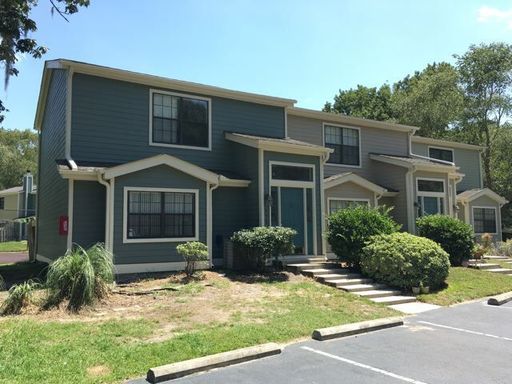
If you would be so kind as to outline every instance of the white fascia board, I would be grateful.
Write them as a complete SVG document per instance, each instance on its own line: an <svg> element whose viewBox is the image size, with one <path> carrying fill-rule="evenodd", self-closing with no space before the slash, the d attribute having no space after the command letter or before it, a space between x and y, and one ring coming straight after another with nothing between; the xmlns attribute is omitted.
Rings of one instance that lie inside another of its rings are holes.
<svg viewBox="0 0 512 384"><path fill-rule="evenodd" d="M349 174L344 176L331 180L324 182L324 190L340 185L344 183L351 182L371 191L375 193L382 194L388 190L358 175L354 174Z"/></svg>
<svg viewBox="0 0 512 384"><path fill-rule="evenodd" d="M213 184L218 184L218 176L217 174L200 167L193 164L169 155L162 154L124 164L107 169L103 172L106 180L149 168L161 165L165 165L195 177Z"/></svg>

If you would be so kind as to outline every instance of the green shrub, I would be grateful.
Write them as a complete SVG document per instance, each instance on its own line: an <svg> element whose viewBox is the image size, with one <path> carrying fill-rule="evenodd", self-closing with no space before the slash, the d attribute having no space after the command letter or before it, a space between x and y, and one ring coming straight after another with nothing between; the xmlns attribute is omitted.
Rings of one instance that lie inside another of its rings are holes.
<svg viewBox="0 0 512 384"><path fill-rule="evenodd" d="M49 307L57 305L65 300L69 300L67 308L72 311L78 311L84 306L93 304L95 300L100 299L108 295L109 289L109 284L113 282L114 276L113 270L112 255L104 248L102 244L97 244L86 250L78 246L74 250L59 258L51 265L48 271L47 278L48 298L46 306Z"/></svg>
<svg viewBox="0 0 512 384"><path fill-rule="evenodd" d="M398 231L400 228L389 215L390 209L385 207L373 208L362 206L356 206L337 211L330 216L328 220L328 225L327 238L331 246L332 250L340 260L346 262L352 267L359 268L362 250L368 240L372 236L380 234L389 234Z"/></svg>
<svg viewBox="0 0 512 384"><path fill-rule="evenodd" d="M388 235L380 235L373 237L363 250L364 256L361 261L361 269L363 274L372 278L379 282L406 289L420 285L429 286L434 289L442 286L449 273L449 256L438 244L431 240L406 233L395 233Z"/></svg>
<svg viewBox="0 0 512 384"><path fill-rule="evenodd" d="M194 273L196 269L196 262L207 261L208 259L208 247L204 244L195 240L190 242L184 243L177 246L177 252L185 259L186 263L185 272L188 277L191 277Z"/></svg>
<svg viewBox="0 0 512 384"><path fill-rule="evenodd" d="M294 248L293 237L298 233L291 228L275 226L276 227L255 227L251 229L244 229L234 233L231 239L234 245L235 253L238 257L244 258L248 267L263 270L269 258L292 253Z"/></svg>
<svg viewBox="0 0 512 384"><path fill-rule="evenodd" d="M20 314L22 309L27 306L31 303L33 297L33 293L35 289L41 286L37 281L29 280L22 283L12 286L9 290L8 296L2 304L0 308L0 313L2 316L9 315L13 315Z"/></svg>
<svg viewBox="0 0 512 384"><path fill-rule="evenodd" d="M429 215L417 219L416 223L418 235L428 238L440 244L443 249L449 254L451 266L461 266L462 262L471 259L475 244L473 230L471 226L457 219L444 215Z"/></svg>

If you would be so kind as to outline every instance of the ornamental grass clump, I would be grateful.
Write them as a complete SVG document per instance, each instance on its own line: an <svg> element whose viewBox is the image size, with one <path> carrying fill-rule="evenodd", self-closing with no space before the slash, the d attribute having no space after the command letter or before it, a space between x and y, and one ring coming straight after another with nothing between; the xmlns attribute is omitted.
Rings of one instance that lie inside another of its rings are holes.
<svg viewBox="0 0 512 384"><path fill-rule="evenodd" d="M197 241L192 241L181 244L176 247L178 253L184 258L186 262L185 272L188 278L193 276L196 270L196 262L204 262L208 261L208 247L204 243Z"/></svg>
<svg viewBox="0 0 512 384"><path fill-rule="evenodd" d="M68 300L67 308L72 311L78 311L85 306L92 305L96 300L101 299L107 296L109 292L109 286L114 280L114 273L111 253L105 249L102 244L97 244L86 250L78 246L70 252L56 260L50 267L47 276L47 282L48 296L46 307L50 307L58 305L64 301Z"/></svg>
<svg viewBox="0 0 512 384"><path fill-rule="evenodd" d="M42 286L39 282L33 280L29 280L22 283L12 286L9 290L8 296L5 300L0 307L0 314L3 316L20 314L22 309L28 306L32 302L34 290Z"/></svg>

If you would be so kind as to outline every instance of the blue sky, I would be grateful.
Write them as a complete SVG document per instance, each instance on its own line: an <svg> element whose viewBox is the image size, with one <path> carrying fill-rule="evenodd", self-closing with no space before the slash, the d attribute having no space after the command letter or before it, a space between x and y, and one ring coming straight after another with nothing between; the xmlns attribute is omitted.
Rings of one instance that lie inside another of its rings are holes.
<svg viewBox="0 0 512 384"><path fill-rule="evenodd" d="M464 53L471 43L512 40L512 1L368 0L320 1L242 0L195 1L163 0L91 0L91 6L70 17L70 24L50 12L49 0L40 0L32 15L38 24L38 30L33 36L50 49L45 59L66 58L239 90L296 99L301 107L319 109L340 89L346 89L361 84L372 86L394 82L434 61L453 61L453 53ZM0 94L10 111L3 125L12 129L32 128L44 60L22 57L18 67L21 75L11 79L8 89Z"/></svg>

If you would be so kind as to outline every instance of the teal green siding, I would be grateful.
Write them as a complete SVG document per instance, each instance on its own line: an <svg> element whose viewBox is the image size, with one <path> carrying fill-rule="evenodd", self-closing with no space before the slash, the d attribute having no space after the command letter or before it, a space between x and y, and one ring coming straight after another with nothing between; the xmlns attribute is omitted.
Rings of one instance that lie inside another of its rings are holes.
<svg viewBox="0 0 512 384"><path fill-rule="evenodd" d="M104 243L105 239L106 192L106 188L102 185L95 181L75 181L73 189L74 194L73 201L74 205L73 220L73 243L77 244L85 248L87 248L99 242Z"/></svg>
<svg viewBox="0 0 512 384"><path fill-rule="evenodd" d="M176 253L176 246L180 242L140 243L123 243L123 228L124 187L140 187L190 189L199 189L199 240L206 243L206 183L175 169L163 165L121 176L115 179L114 214L114 242L113 251L115 264L151 263L170 262L182 262L183 258Z"/></svg>
<svg viewBox="0 0 512 384"><path fill-rule="evenodd" d="M78 161L112 162L121 163L144 158L163 153L172 155L209 169L232 169L232 143L224 139L225 132L229 131L275 137L284 137L284 108L263 105L215 97L211 98L212 126L212 151L203 150L149 146L149 95L150 87L143 85L79 74L75 74L73 82L72 157Z"/></svg>
<svg viewBox="0 0 512 384"><path fill-rule="evenodd" d="M53 260L65 253L67 246L67 236L59 234L59 216L68 214L68 181L61 178L58 172L55 160L64 158L65 142L65 116L66 94L66 82L67 72L63 70L53 70L52 72L39 141L39 162L37 202L37 254Z"/></svg>
<svg viewBox="0 0 512 384"><path fill-rule="evenodd" d="M316 201L316 208L317 244L318 252L321 253L322 242L321 225L321 202L322 196L321 192L320 171L320 158L316 156L310 156L264 151L264 191L265 195L270 194L269 183L270 179L269 170L269 161L275 161L288 162L293 163L310 164L315 166L315 177L316 193L315 197ZM269 220L268 209L265 209L265 223L268 224Z"/></svg>

